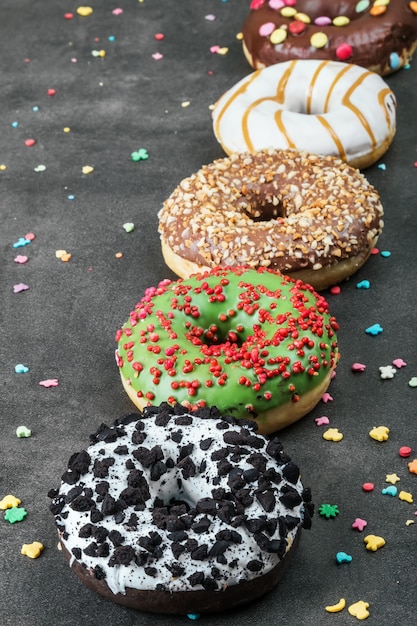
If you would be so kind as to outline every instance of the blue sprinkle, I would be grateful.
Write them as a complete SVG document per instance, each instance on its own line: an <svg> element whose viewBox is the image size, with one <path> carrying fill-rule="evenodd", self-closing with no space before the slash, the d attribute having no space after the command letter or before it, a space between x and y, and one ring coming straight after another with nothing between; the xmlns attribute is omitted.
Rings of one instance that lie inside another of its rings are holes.
<svg viewBox="0 0 417 626"><path fill-rule="evenodd" d="M363 280L359 282L358 282L356 286L357 288L361 289L361 288L365 289L369 289L370 287L370 281L368 280Z"/></svg>
<svg viewBox="0 0 417 626"><path fill-rule="evenodd" d="M367 328L365 331L368 334L375 336L383 332L383 330L382 326L378 323Z"/></svg>
<svg viewBox="0 0 417 626"><path fill-rule="evenodd" d="M387 258L391 256L391 252L389 251L383 250L385 251L381 251L380 254L382 257Z"/></svg>
<svg viewBox="0 0 417 626"><path fill-rule="evenodd" d="M15 122L12 122L11 126L14 128L17 128L19 124L17 121L13 121Z"/></svg>
<svg viewBox="0 0 417 626"><path fill-rule="evenodd" d="M73 195L68 195L68 200L72 200L71 201L75 199L75 196Z"/></svg>
<svg viewBox="0 0 417 626"><path fill-rule="evenodd" d="M352 556L349 555L344 552L338 552L336 555L336 560L338 564L346 563L350 563L352 560Z"/></svg>
<svg viewBox="0 0 417 626"><path fill-rule="evenodd" d="M27 239L23 238L25 237L20 237L18 241L13 244L13 248L17 248L25 246L31 243L31 240Z"/></svg>
<svg viewBox="0 0 417 626"><path fill-rule="evenodd" d="M200 615L201 614L195 614L191 613L186 616L190 619L195 620L199 619Z"/></svg>
<svg viewBox="0 0 417 626"><path fill-rule="evenodd" d="M17 364L15 367L15 372L19 374L23 373L27 373L29 370L30 369L26 366L22 364Z"/></svg>
<svg viewBox="0 0 417 626"><path fill-rule="evenodd" d="M381 492L384 495L389 495L394 497L396 496L398 491L397 489L398 488L393 485L383 489Z"/></svg>
<svg viewBox="0 0 417 626"><path fill-rule="evenodd" d="M34 112L38 112L39 111L39 107L37 106L33 106L32 109Z"/></svg>
<svg viewBox="0 0 417 626"><path fill-rule="evenodd" d="M110 42L114 42L115 40L115 36L109 36L108 39Z"/></svg>
<svg viewBox="0 0 417 626"><path fill-rule="evenodd" d="M398 68L400 65L400 58L398 54L399 53L393 52L390 56L390 67L393 69L398 69Z"/></svg>
<svg viewBox="0 0 417 626"><path fill-rule="evenodd" d="M380 163L379 165L378 163L378 168L381 170L385 171L386 169L386 164L384 163Z"/></svg>

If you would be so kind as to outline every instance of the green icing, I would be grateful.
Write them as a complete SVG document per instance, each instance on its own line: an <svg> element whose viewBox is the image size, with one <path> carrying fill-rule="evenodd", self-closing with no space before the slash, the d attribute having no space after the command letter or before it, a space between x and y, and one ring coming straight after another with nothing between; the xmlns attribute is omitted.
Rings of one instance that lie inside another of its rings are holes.
<svg viewBox="0 0 417 626"><path fill-rule="evenodd" d="M327 301L310 287L263 268L251 269L215 270L209 273L174 282L166 281L157 287L148 290L129 320L117 334L118 348L118 363L123 377L131 381L131 387L153 405L165 401L196 404L202 401L218 407L221 412L243 417L252 412L257 415L297 398L318 385L334 366L337 358L336 320L329 314Z"/></svg>

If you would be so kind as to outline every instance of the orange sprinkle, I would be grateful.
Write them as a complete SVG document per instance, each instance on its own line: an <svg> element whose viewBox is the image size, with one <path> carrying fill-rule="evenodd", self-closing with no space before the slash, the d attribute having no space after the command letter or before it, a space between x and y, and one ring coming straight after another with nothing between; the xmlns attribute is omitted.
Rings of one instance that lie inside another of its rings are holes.
<svg viewBox="0 0 417 626"><path fill-rule="evenodd" d="M375 5L370 9L369 13L373 16L378 16L382 15L386 12L387 8L386 6L382 5Z"/></svg>
<svg viewBox="0 0 417 626"><path fill-rule="evenodd" d="M409 3L409 8L410 8L412 12L417 14L417 1L412 1L410 2Z"/></svg>

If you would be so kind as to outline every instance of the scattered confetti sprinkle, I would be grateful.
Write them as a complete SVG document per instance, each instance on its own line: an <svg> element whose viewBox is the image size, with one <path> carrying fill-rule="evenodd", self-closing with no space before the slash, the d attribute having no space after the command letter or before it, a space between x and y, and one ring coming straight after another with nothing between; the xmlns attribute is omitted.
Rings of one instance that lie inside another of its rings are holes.
<svg viewBox="0 0 417 626"><path fill-rule="evenodd" d="M16 436L19 438L28 438L30 437L32 433L30 429L29 429L25 426L18 426L16 430Z"/></svg>
<svg viewBox="0 0 417 626"><path fill-rule="evenodd" d="M26 516L27 515L27 511L22 507L12 507L7 509L5 514L4 517L5 520L12 524L22 521Z"/></svg>
<svg viewBox="0 0 417 626"><path fill-rule="evenodd" d="M342 440L344 435L340 432L339 432L338 428L329 428L322 435L325 440L329 441L338 442Z"/></svg>
<svg viewBox="0 0 417 626"><path fill-rule="evenodd" d="M91 15L93 12L93 8L89 6L79 6L76 10L77 14L84 17Z"/></svg>
<svg viewBox="0 0 417 626"><path fill-rule="evenodd" d="M382 379L393 379L397 369L390 365L387 366L383 366L379 367L380 377Z"/></svg>
<svg viewBox="0 0 417 626"><path fill-rule="evenodd" d="M367 521L361 518L355 518L354 522L352 524L352 529L355 529L359 531L360 532L362 532L367 525Z"/></svg>
<svg viewBox="0 0 417 626"><path fill-rule="evenodd" d="M370 281L368 280L363 280L359 282L358 282L356 286L357 288L362 289L369 289L370 287Z"/></svg>
<svg viewBox="0 0 417 626"><path fill-rule="evenodd" d="M186 616L190 619L195 620L199 619L200 615L201 614L191 613Z"/></svg>
<svg viewBox="0 0 417 626"><path fill-rule="evenodd" d="M181 103L181 107L183 108L186 108L190 106L190 101L184 101Z"/></svg>
<svg viewBox="0 0 417 626"><path fill-rule="evenodd" d="M211 22L216 20L216 16L213 14L207 14L205 17L205 18L207 21L211 21Z"/></svg>
<svg viewBox="0 0 417 626"><path fill-rule="evenodd" d="M365 482L362 486L363 491L368 492L373 491L375 487L374 483L370 482Z"/></svg>
<svg viewBox="0 0 417 626"><path fill-rule="evenodd" d="M21 554L30 558L34 559L39 557L44 548L43 544L39 542L36 541L30 544L23 544L21 550Z"/></svg>
<svg viewBox="0 0 417 626"><path fill-rule="evenodd" d="M330 422L329 418L326 416L323 416L315 418L315 421L318 427L319 426L328 425Z"/></svg>
<svg viewBox="0 0 417 626"><path fill-rule="evenodd" d="M32 138L29 138L24 141L26 142L24 142L27 147L31 147L35 145L36 144L36 140Z"/></svg>
<svg viewBox="0 0 417 626"><path fill-rule="evenodd" d="M25 291L29 289L29 286L26 284L22 283L18 283L13 286L13 292L15 293L19 293Z"/></svg>
<svg viewBox="0 0 417 626"><path fill-rule="evenodd" d="M334 295L339 295L341 291L340 285L339 287L338 285L330 288L330 293L332 293Z"/></svg>
<svg viewBox="0 0 417 626"><path fill-rule="evenodd" d="M413 503L413 497L411 493L409 492L404 491L400 491L400 492L398 495L399 499L403 501L405 501L409 503Z"/></svg>
<svg viewBox="0 0 417 626"><path fill-rule="evenodd" d="M352 560L352 556L344 552L338 552L336 555L336 562L339 564L350 563Z"/></svg>
<svg viewBox="0 0 417 626"><path fill-rule="evenodd" d="M392 497L396 497L398 492L397 487L396 489L395 485L392 485L388 487L381 490L382 495L387 495Z"/></svg>
<svg viewBox="0 0 417 626"><path fill-rule="evenodd" d="M24 237L20 237L17 242L16 241L13 245L13 248L17 248L25 246L31 243L32 242L28 239Z"/></svg>
<svg viewBox="0 0 417 626"><path fill-rule="evenodd" d="M378 323L375 324L367 328L365 331L368 334L375 336L383 332L383 330L382 326Z"/></svg>
<svg viewBox="0 0 417 626"><path fill-rule="evenodd" d="M413 377L409 380L408 385L413 388L417 387L417 377Z"/></svg>
<svg viewBox="0 0 417 626"><path fill-rule="evenodd" d="M22 501L11 494L7 494L1 501L0 499L0 510L5 510L11 508L18 507L18 506L21 502Z"/></svg>
<svg viewBox="0 0 417 626"><path fill-rule="evenodd" d="M23 364L19 363L20 364L16 364L14 369L16 373L20 374L29 372L29 368Z"/></svg>
<svg viewBox="0 0 417 626"><path fill-rule="evenodd" d="M162 54L158 52L152 54L152 58L157 61L162 60L163 58L163 54Z"/></svg>
<svg viewBox="0 0 417 626"><path fill-rule="evenodd" d="M370 604L364 601L360 600L355 603L349 606L348 609L349 614L358 619L363 620L367 618L370 614L368 610Z"/></svg>
<svg viewBox="0 0 417 626"><path fill-rule="evenodd" d="M367 366L361 363L356 362L354 363L353 363L351 367L352 371L357 372L361 372L365 371L366 367Z"/></svg>
<svg viewBox="0 0 417 626"><path fill-rule="evenodd" d="M414 460L408 463L408 468L410 473L412 473L417 474L417 459L414 459Z"/></svg>
<svg viewBox="0 0 417 626"><path fill-rule="evenodd" d="M415 520L409 519L407 520L406 521L406 526L409 526L415 523Z"/></svg>
<svg viewBox="0 0 417 626"><path fill-rule="evenodd" d="M93 167L89 165L86 165L82 167L82 173L86 175L91 174L93 171L94 173L94 167Z"/></svg>
<svg viewBox="0 0 417 626"><path fill-rule="evenodd" d="M381 170L385 171L386 169L386 164L384 163L379 163L377 167Z"/></svg>
<svg viewBox="0 0 417 626"><path fill-rule="evenodd" d="M137 162L143 160L147 160L149 157L147 150L145 148L141 148L131 153L131 157L132 161Z"/></svg>
<svg viewBox="0 0 417 626"><path fill-rule="evenodd" d="M57 258L63 262L68 262L70 261L72 257L71 253L70 253L65 250L56 250L55 254L56 258Z"/></svg>
<svg viewBox="0 0 417 626"><path fill-rule="evenodd" d="M53 387L55 387L59 385L59 383L58 379L54 378L56 379L47 379L39 382L39 385L46 388Z"/></svg>
<svg viewBox="0 0 417 626"><path fill-rule="evenodd" d="M391 252L386 250L384 250L380 252L380 255L385 258L387 258L391 256Z"/></svg>
<svg viewBox="0 0 417 626"><path fill-rule="evenodd" d="M397 358L392 361L393 366L394 366L399 369L406 366L407 364L404 360L400 358Z"/></svg>
<svg viewBox="0 0 417 626"><path fill-rule="evenodd" d="M407 458L411 455L412 449L411 447L407 446L401 446L399 450L399 455L403 458Z"/></svg>
<svg viewBox="0 0 417 626"><path fill-rule="evenodd" d="M371 534L364 537L364 541L366 549L370 551L376 551L380 548L384 546L387 542L381 536L373 535L375 534Z"/></svg>
<svg viewBox="0 0 417 626"><path fill-rule="evenodd" d="M325 610L330 613L334 613L342 611L345 607L346 606L346 602L344 598L341 598L338 603L337 603L333 605L329 605L325 607Z"/></svg>
<svg viewBox="0 0 417 626"><path fill-rule="evenodd" d="M337 506L336 504L332 505L327 503L325 503L319 506L319 514L327 519L334 518L339 514L338 504Z"/></svg>
<svg viewBox="0 0 417 626"><path fill-rule="evenodd" d="M374 427L369 433L370 437L375 440L380 442L388 440L389 434L390 431L388 427L384 426L377 426L379 427Z"/></svg>
<svg viewBox="0 0 417 626"><path fill-rule="evenodd" d="M116 8L112 10L112 14L118 16L118 15L122 15L123 13L123 9L121 8Z"/></svg>
<svg viewBox="0 0 417 626"><path fill-rule="evenodd" d="M326 403L332 401L333 401L333 397L327 392L325 392L321 398L324 403Z"/></svg>
<svg viewBox="0 0 417 626"><path fill-rule="evenodd" d="M46 171L46 166L42 164L40 164L34 168L34 170L36 173L40 173Z"/></svg>
<svg viewBox="0 0 417 626"><path fill-rule="evenodd" d="M400 481L400 477L395 473L391 473L393 474L387 474L386 477L385 481L394 485L396 484L396 482Z"/></svg>
<svg viewBox="0 0 417 626"><path fill-rule="evenodd" d="M56 94L56 89L52 88L48 88L47 91L47 95L50 96L55 96Z"/></svg>
<svg viewBox="0 0 417 626"><path fill-rule="evenodd" d="M128 222L124 224L123 225L123 229L128 233L132 232L135 228L135 227L134 223Z"/></svg>

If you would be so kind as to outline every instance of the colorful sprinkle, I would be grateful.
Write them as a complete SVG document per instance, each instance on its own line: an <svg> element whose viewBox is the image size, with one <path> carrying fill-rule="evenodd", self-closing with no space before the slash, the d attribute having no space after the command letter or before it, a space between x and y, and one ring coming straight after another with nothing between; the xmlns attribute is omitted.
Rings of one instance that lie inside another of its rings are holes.
<svg viewBox="0 0 417 626"><path fill-rule="evenodd" d="M367 521L361 518L355 518L354 522L352 524L352 529L355 529L359 531L360 532L362 532L367 525Z"/></svg>
<svg viewBox="0 0 417 626"><path fill-rule="evenodd" d="M356 284L356 287L360 289L369 289L370 287L370 281L368 280L362 280Z"/></svg>
<svg viewBox="0 0 417 626"><path fill-rule="evenodd" d="M393 485L390 486L381 490L382 495L387 495L393 497L397 496L398 491L396 487Z"/></svg>
<svg viewBox="0 0 417 626"><path fill-rule="evenodd" d="M375 535L371 534L364 537L364 541L366 549L370 551L376 551L380 548L384 546L386 542L382 537Z"/></svg>
<svg viewBox="0 0 417 626"><path fill-rule="evenodd" d="M338 552L336 555L336 562L339 564L350 563L352 560L352 556L344 552Z"/></svg>
<svg viewBox="0 0 417 626"><path fill-rule="evenodd" d="M39 385L45 388L54 387L58 386L59 382L58 379L54 378L56 379L47 379L39 382Z"/></svg>
<svg viewBox="0 0 417 626"><path fill-rule="evenodd" d="M417 474L417 459L414 459L414 460L408 463L408 468L410 473L412 473Z"/></svg>
<svg viewBox="0 0 417 626"><path fill-rule="evenodd" d="M123 224L123 229L128 233L132 232L133 231L135 227L134 223L128 222Z"/></svg>
<svg viewBox="0 0 417 626"><path fill-rule="evenodd" d="M352 371L357 372L362 372L366 370L366 365L361 363L356 362L352 364L351 369Z"/></svg>
<svg viewBox="0 0 417 626"><path fill-rule="evenodd" d="M20 237L18 241L13 244L13 248L17 248L25 246L31 243L32 242L28 239L24 237Z"/></svg>
<svg viewBox="0 0 417 626"><path fill-rule="evenodd" d="M1 501L0 499L0 510L6 510L6 509L18 507L18 506L21 502L22 501L11 494L7 494Z"/></svg>
<svg viewBox="0 0 417 626"><path fill-rule="evenodd" d="M316 421L317 426L321 426L328 425L330 422L329 418L326 416L323 416L315 418L315 423Z"/></svg>
<svg viewBox="0 0 417 626"><path fill-rule="evenodd" d="M25 291L29 289L29 286L26 284L22 283L18 283L13 286L13 292L15 293L19 293Z"/></svg>
<svg viewBox="0 0 417 626"><path fill-rule="evenodd" d="M328 441L339 442L343 439L343 434L336 428L329 428L322 435L324 439Z"/></svg>
<svg viewBox="0 0 417 626"><path fill-rule="evenodd" d="M363 491L368 492L369 492L373 491L375 487L374 483L368 482L367 482L362 485L362 487Z"/></svg>
<svg viewBox="0 0 417 626"><path fill-rule="evenodd" d="M413 377L409 380L408 384L410 387L415 388L417 387L417 377Z"/></svg>
<svg viewBox="0 0 417 626"><path fill-rule="evenodd" d="M388 427L384 426L380 426L378 427L374 427L369 433L370 437L375 440L380 442L388 440L390 431Z"/></svg>
<svg viewBox="0 0 417 626"><path fill-rule="evenodd" d="M19 426L16 430L16 436L19 438L28 438L30 437L32 433L30 429L29 429L25 426Z"/></svg>
<svg viewBox="0 0 417 626"><path fill-rule="evenodd" d="M387 366L383 366L379 367L380 377L382 379L390 379L394 378L394 376L397 370L393 366L389 365Z"/></svg>
<svg viewBox="0 0 417 626"><path fill-rule="evenodd" d="M399 358L395 359L394 359L392 363L396 368L401 368L406 366L407 364L403 359Z"/></svg>
<svg viewBox="0 0 417 626"><path fill-rule="evenodd" d="M399 450L399 455L403 458L407 458L411 455L412 449L411 447L407 446L402 446Z"/></svg>
<svg viewBox="0 0 417 626"><path fill-rule="evenodd" d="M7 509L5 514L4 517L5 520L12 524L22 521L26 516L27 515L27 511L22 507L12 507Z"/></svg>
<svg viewBox="0 0 417 626"><path fill-rule="evenodd" d="M20 363L14 366L16 367L14 368L16 373L20 374L29 372L29 368L23 364Z"/></svg>
<svg viewBox="0 0 417 626"><path fill-rule="evenodd" d="M349 614L358 619L363 620L369 617L370 614L368 610L369 606L369 603L362 600L359 600L353 604L348 607Z"/></svg>
<svg viewBox="0 0 417 626"><path fill-rule="evenodd" d="M319 510L319 514L327 519L334 518L339 514L339 512L338 505L333 504L333 505L326 503L320 505Z"/></svg>
<svg viewBox="0 0 417 626"><path fill-rule="evenodd" d="M131 153L131 157L132 161L137 162L143 160L147 160L149 157L147 150L145 148L141 148Z"/></svg>
<svg viewBox="0 0 417 626"><path fill-rule="evenodd" d="M79 6L76 10L77 14L84 17L91 15L93 12L93 8L89 6Z"/></svg>
<svg viewBox="0 0 417 626"><path fill-rule="evenodd" d="M338 603L337 603L333 605L329 605L325 607L325 610L330 613L334 613L342 611L345 607L346 606L346 602L344 598L341 598Z"/></svg>
<svg viewBox="0 0 417 626"><path fill-rule="evenodd" d="M383 330L382 326L378 323L375 324L369 327L365 330L366 333L372 335L372 336L376 336L381 333L383 332Z"/></svg>
<svg viewBox="0 0 417 626"><path fill-rule="evenodd" d="M94 171L94 167L87 165L86 165L82 167L82 173L86 175L87 175L93 172Z"/></svg>
<svg viewBox="0 0 417 626"><path fill-rule="evenodd" d="M333 397L327 392L325 392L321 398L324 403L326 403L332 401L333 401Z"/></svg>
<svg viewBox="0 0 417 626"><path fill-rule="evenodd" d="M39 557L44 548L43 544L39 542L36 541L30 544L23 544L21 550L21 554L30 558L35 559Z"/></svg>
<svg viewBox="0 0 417 626"><path fill-rule="evenodd" d="M400 492L398 495L399 499L403 501L405 501L409 503L413 503L413 497L411 493L404 491L400 491Z"/></svg>
<svg viewBox="0 0 417 626"><path fill-rule="evenodd" d="M394 485L396 484L396 482L400 481L400 477L395 473L391 473L393 474L387 474L386 477L385 481Z"/></svg>

